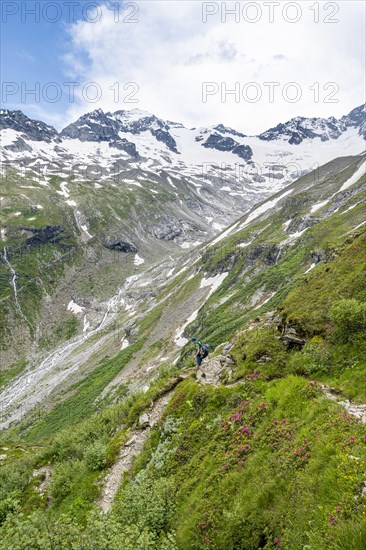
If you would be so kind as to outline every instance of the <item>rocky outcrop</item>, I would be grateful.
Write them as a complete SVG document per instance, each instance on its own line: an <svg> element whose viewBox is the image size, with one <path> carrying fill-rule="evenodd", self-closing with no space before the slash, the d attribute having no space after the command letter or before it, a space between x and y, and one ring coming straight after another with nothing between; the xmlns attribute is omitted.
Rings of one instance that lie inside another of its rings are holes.
<svg viewBox="0 0 366 550"><path fill-rule="evenodd" d="M159 141L164 143L172 152L179 154L177 147L176 141L174 139L167 130L160 129L152 130L151 131L152 135Z"/></svg>
<svg viewBox="0 0 366 550"><path fill-rule="evenodd" d="M27 144L23 138L19 137L18 137L15 142L9 145L4 146L4 149L8 150L15 153L27 151L30 152L32 151L32 148Z"/></svg>
<svg viewBox="0 0 366 550"><path fill-rule="evenodd" d="M249 146L240 144L230 137L225 137L215 132L208 137L208 138L205 142L201 144L204 147L226 152L231 152L236 155L245 160L248 161L250 160L253 154L252 150Z"/></svg>
<svg viewBox="0 0 366 550"><path fill-rule="evenodd" d="M104 240L103 245L104 247L110 250L113 250L124 253L136 253L138 252L138 248L132 244L128 242L118 238L110 237L108 237Z"/></svg>
<svg viewBox="0 0 366 550"><path fill-rule="evenodd" d="M275 265L278 259L281 252L281 247L276 245L257 245L252 247L247 251L244 250L243 255L244 253L250 262L254 262L260 259L262 259L266 265Z"/></svg>
<svg viewBox="0 0 366 550"><path fill-rule="evenodd" d="M307 340L299 335L297 331L294 327L285 327L282 334L281 338L286 344L289 349L295 348L299 348L301 349L305 344Z"/></svg>
<svg viewBox="0 0 366 550"><path fill-rule="evenodd" d="M246 135L231 128L227 127L226 127L222 124L220 124L216 126L215 125L214 129L219 131L220 133L225 134L229 134L234 135L238 137L244 138L247 137Z"/></svg>
<svg viewBox="0 0 366 550"><path fill-rule="evenodd" d="M344 125L345 129L350 127L354 127L359 129L359 133L366 141L366 120L365 105L360 105L362 106L357 107L351 111L348 115L343 116L340 120Z"/></svg>
<svg viewBox="0 0 366 550"><path fill-rule="evenodd" d="M169 132L169 125L155 116L138 111L117 111L113 113L108 112L104 113L100 108L90 113L85 114L76 121L65 128L60 135L62 138L75 139L82 141L92 141L96 142L109 141L109 145L126 152L136 159L138 158L138 154L135 145L126 139L121 137L121 133L126 133L136 135L149 131L154 136L156 140L162 142L173 152L178 154L177 145L173 137ZM137 116L133 116L134 112Z"/></svg>
<svg viewBox="0 0 366 550"><path fill-rule="evenodd" d="M98 109L81 117L75 122L63 129L60 135L62 138L77 139L83 142L88 141L100 142L103 141L118 141L119 137L117 129L112 120L100 109Z"/></svg>
<svg viewBox="0 0 366 550"><path fill-rule="evenodd" d="M0 130L5 129L11 129L23 133L28 138L33 141L43 141L47 142L56 141L60 141L58 133L55 128L40 121L28 118L22 111L18 110L14 111L3 109L0 112Z"/></svg>
<svg viewBox="0 0 366 550"><path fill-rule="evenodd" d="M336 256L337 255L335 250L325 249L318 249L320 250L312 251L310 254L311 260L315 263L323 262L326 263L333 260Z"/></svg>
<svg viewBox="0 0 366 550"><path fill-rule="evenodd" d="M166 216L161 216L158 220L153 226L151 231L154 237L160 240L170 241L182 235L183 231L182 226L178 221L173 219Z"/></svg>
<svg viewBox="0 0 366 550"><path fill-rule="evenodd" d="M229 354L221 354L203 362L201 366L197 369L196 373L196 377L199 382L206 385L217 385L222 383L223 379L230 380L232 375L231 367L234 363Z"/></svg>
<svg viewBox="0 0 366 550"><path fill-rule="evenodd" d="M296 117L284 123L279 124L263 133L258 136L262 141L269 141L281 138L285 139L291 145L295 145L299 144L306 139L311 139L318 138L323 142L338 138L344 132L351 127L359 128L359 133L366 140L365 109L365 104L353 109L349 114L337 119L331 116L327 119L321 118L314 118Z"/></svg>
<svg viewBox="0 0 366 550"><path fill-rule="evenodd" d="M32 235L26 239L26 246L31 247L47 244L60 244L64 240L68 238L66 235L62 234L64 230L61 226L46 226L39 229L34 229L20 228L23 230L29 232L27 233Z"/></svg>
<svg viewBox="0 0 366 550"><path fill-rule="evenodd" d="M140 157L137 151L136 146L135 144L128 141L127 139L122 138L118 140L114 140L109 143L109 147L118 149L123 151L127 153L137 161Z"/></svg>
<svg viewBox="0 0 366 550"><path fill-rule="evenodd" d="M138 423L140 427L144 428L150 425L150 419L148 414L146 413L144 413L140 415L139 419L139 423Z"/></svg>

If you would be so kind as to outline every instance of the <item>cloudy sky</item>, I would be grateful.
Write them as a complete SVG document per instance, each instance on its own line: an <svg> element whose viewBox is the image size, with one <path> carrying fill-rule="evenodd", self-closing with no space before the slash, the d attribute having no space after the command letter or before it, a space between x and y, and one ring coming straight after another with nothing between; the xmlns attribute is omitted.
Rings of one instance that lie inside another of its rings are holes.
<svg viewBox="0 0 366 550"><path fill-rule="evenodd" d="M361 1L319 2L202 2L198 0L148 0L137 2L97 1L4 1L2 5L2 108L22 109L28 116L41 119L60 128L84 113L97 108L112 111L137 108L151 112L163 118L180 122L190 127L223 123L249 134L257 134L294 116L341 116L365 101L365 3Z"/></svg>

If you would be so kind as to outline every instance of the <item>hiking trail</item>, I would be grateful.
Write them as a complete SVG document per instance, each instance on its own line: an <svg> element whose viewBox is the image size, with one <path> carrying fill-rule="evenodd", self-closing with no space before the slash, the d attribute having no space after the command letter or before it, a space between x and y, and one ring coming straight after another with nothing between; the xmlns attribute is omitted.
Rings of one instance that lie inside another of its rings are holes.
<svg viewBox="0 0 366 550"><path fill-rule="evenodd" d="M343 407L350 415L355 417L359 419L363 424L366 424L366 404L357 404L346 398L331 388L321 383L319 386L323 392L330 400L335 401L339 405Z"/></svg>
<svg viewBox="0 0 366 550"><path fill-rule="evenodd" d="M155 401L148 413L145 413L140 416L140 421L148 423L147 427L143 429L137 429L130 432L128 441L122 446L115 462L103 480L103 487L99 498L96 504L105 512L109 512L123 477L123 474L131 469L134 459L142 450L152 428L161 418L175 388L173 388Z"/></svg>
<svg viewBox="0 0 366 550"><path fill-rule="evenodd" d="M97 503L103 512L108 512L111 508L124 474L132 468L133 462L142 450L152 428L162 417L175 387L157 399L148 412L141 415L139 421L141 426L145 424L146 428L136 429L130 432L128 441L121 447L116 461L104 478L102 491ZM226 370L231 368L232 362L226 349L223 355L217 356L203 362L201 366L196 371L196 379L199 384L217 386L222 385L221 377ZM366 424L366 404L356 404L345 398L334 390L323 384L316 383L326 397L344 408L350 415L355 417L363 423ZM245 380L240 379L226 385L230 387L238 385L245 384ZM181 374L181 379L186 378L190 373Z"/></svg>

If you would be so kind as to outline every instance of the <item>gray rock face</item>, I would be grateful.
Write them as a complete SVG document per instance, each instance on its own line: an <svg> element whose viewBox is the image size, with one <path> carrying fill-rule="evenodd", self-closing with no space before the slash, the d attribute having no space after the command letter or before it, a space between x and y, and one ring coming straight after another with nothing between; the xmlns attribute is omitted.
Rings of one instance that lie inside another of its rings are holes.
<svg viewBox="0 0 366 550"><path fill-rule="evenodd" d="M159 119L154 115L147 114L142 116L137 119L129 120L129 111L124 110L120 110L115 112L114 114L108 113L108 116L113 117L117 121L120 131L124 132L128 132L134 135L136 135L146 131L150 131L153 127L157 127L161 129L168 129L170 126L165 125L163 121Z"/></svg>
<svg viewBox="0 0 366 550"><path fill-rule="evenodd" d="M245 251L244 253L248 258L251 262L261 259L268 265L272 265L276 264L278 258L281 251L280 246L274 245L256 245L248 250L248 252Z"/></svg>
<svg viewBox="0 0 366 550"><path fill-rule="evenodd" d="M137 161L140 157L137 151L136 146L135 144L130 142L126 139L122 138L122 139L112 141L109 143L109 147L118 149L123 151L127 153Z"/></svg>
<svg viewBox="0 0 366 550"><path fill-rule="evenodd" d="M351 127L359 128L359 133L366 141L366 105L362 105L357 107L351 111L348 115L343 116L340 120L345 126L345 129Z"/></svg>
<svg viewBox="0 0 366 550"><path fill-rule="evenodd" d="M75 122L66 127L60 134L62 138L77 139L81 141L92 141L96 142L109 141L111 147L115 147L126 152L136 159L139 156L135 145L124 138L121 138L121 133L129 133L135 135L148 131L159 141L164 143L172 152L178 153L176 142L169 132L169 125L153 115L143 116L140 118L131 120L127 111L118 111L114 113L104 113L100 108L81 117Z"/></svg>
<svg viewBox="0 0 366 550"><path fill-rule="evenodd" d="M44 244L59 244L68 237L66 235L62 235L63 228L59 226L46 226L39 229L34 229L20 228L30 232L33 235L26 240L26 245L30 247L38 246Z"/></svg>
<svg viewBox="0 0 366 550"><path fill-rule="evenodd" d="M79 118L76 122L71 124L61 131L61 138L79 139L81 141L92 141L96 142L107 141L118 141L119 139L118 132L115 124L100 108L90 113L88 113Z"/></svg>
<svg viewBox="0 0 366 550"><path fill-rule="evenodd" d="M227 151L237 155L247 161L251 159L253 153L251 148L245 145L241 145L232 138L230 137L225 137L217 133L212 133L204 143L201 145L206 148L216 149L220 151Z"/></svg>
<svg viewBox="0 0 366 550"><path fill-rule="evenodd" d="M172 152L179 154L177 147L176 141L174 139L169 133L168 131L160 129L156 130L151 130L152 135L159 141L163 142Z"/></svg>
<svg viewBox="0 0 366 550"><path fill-rule="evenodd" d="M259 135L260 140L269 141L277 139L281 137L287 140L289 144L295 145L299 144L305 139L319 138L323 142L338 138L344 132L351 127L359 128L359 134L366 138L365 105L362 105L352 110L349 114L337 119L331 116L327 119L321 118L314 118L296 117L283 124L281 123L274 127Z"/></svg>
<svg viewBox="0 0 366 550"><path fill-rule="evenodd" d="M310 215L301 216L297 216L295 215L288 227L288 232L289 234L302 231L311 227L317 224L319 220L313 215L309 214Z"/></svg>
<svg viewBox="0 0 366 550"><path fill-rule="evenodd" d="M282 123L270 129L259 136L260 140L269 141L283 137L287 140L289 144L294 145L300 144L305 138L314 138L319 137L323 141L328 141L330 138L335 139L341 135L341 131L335 124L336 120L335 119L327 121L314 118L309 121L312 128L308 128L309 119L302 117L297 117L283 124Z"/></svg>
<svg viewBox="0 0 366 550"><path fill-rule="evenodd" d="M169 241L174 239L182 235L183 231L182 227L178 221L168 217L164 216L157 220L157 222L152 228L152 233L154 237L160 240L164 240Z"/></svg>
<svg viewBox="0 0 366 550"><path fill-rule="evenodd" d="M231 128L226 127L222 124L220 124L214 127L214 129L218 130L220 133L225 134L230 133L228 134L234 135L238 137L245 138L246 136L246 135L235 130Z"/></svg>
<svg viewBox="0 0 366 550"><path fill-rule="evenodd" d="M111 250L115 250L124 253L136 253L138 252L138 248L132 244L126 241L116 238L111 237L107 237L103 243L104 247Z"/></svg>
<svg viewBox="0 0 366 550"><path fill-rule="evenodd" d="M58 133L55 128L40 121L28 118L22 111L18 110L15 111L0 109L0 130L9 128L22 133L31 140L36 141L41 141L50 142L54 140L60 142Z"/></svg>
<svg viewBox="0 0 366 550"><path fill-rule="evenodd" d="M18 137L16 141L10 145L4 146L4 149L14 152L18 153L19 152L23 152L27 151L31 153L32 149L21 137Z"/></svg>
<svg viewBox="0 0 366 550"><path fill-rule="evenodd" d="M252 150L250 146L244 145L237 145L232 149L232 153L235 154L244 160L247 161L251 160L253 154Z"/></svg>

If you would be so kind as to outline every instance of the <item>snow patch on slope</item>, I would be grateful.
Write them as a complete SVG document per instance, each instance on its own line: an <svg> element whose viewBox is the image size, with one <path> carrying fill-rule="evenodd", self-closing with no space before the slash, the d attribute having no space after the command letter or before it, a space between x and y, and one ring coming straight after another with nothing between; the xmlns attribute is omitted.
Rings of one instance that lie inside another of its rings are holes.
<svg viewBox="0 0 366 550"><path fill-rule="evenodd" d="M322 201L312 206L310 212L313 213L314 213L320 209L328 203L330 199L328 199L323 201Z"/></svg>
<svg viewBox="0 0 366 550"><path fill-rule="evenodd" d="M213 294L222 283L228 274L228 272L224 272L213 277L207 278L202 278L200 285L200 289L204 288L211 287L209 292L204 299L203 303L207 301L209 297ZM174 341L178 347L183 347L189 340L183 336L184 331L186 327L196 319L198 313L202 306L195 311L194 311L184 324L184 325L177 329L175 334Z"/></svg>
<svg viewBox="0 0 366 550"><path fill-rule="evenodd" d="M67 309L69 311L70 311L75 314L83 313L84 308L75 303L72 299L68 304Z"/></svg>
<svg viewBox="0 0 366 550"><path fill-rule="evenodd" d="M272 208L282 199L288 195L293 192L293 189L289 189L289 190L283 193L279 196L274 198L274 199L267 201L249 214L244 222L240 225L239 229L246 227L249 223L268 210Z"/></svg>
<svg viewBox="0 0 366 550"><path fill-rule="evenodd" d="M339 190L333 196L336 194L341 192L347 189L352 185L356 183L362 176L366 174L366 160L347 181L343 183L343 184Z"/></svg>

